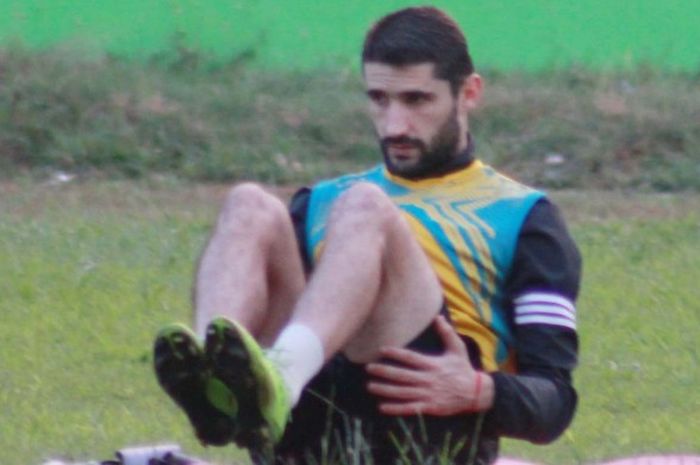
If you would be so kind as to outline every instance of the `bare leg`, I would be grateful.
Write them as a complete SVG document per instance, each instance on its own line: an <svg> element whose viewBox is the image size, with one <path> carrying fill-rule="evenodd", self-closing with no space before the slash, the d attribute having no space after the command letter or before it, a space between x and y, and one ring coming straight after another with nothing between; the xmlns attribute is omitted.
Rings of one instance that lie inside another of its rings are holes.
<svg viewBox="0 0 700 465"><path fill-rule="evenodd" d="M289 318L290 312L305 284L305 278L291 222L286 208L281 201L255 184L246 183L234 187L227 196L210 239L200 260L194 286L195 325L199 334L203 336L207 323L216 316L225 316L242 324L264 345L269 345Z"/></svg>
<svg viewBox="0 0 700 465"><path fill-rule="evenodd" d="M312 278L293 310L292 323L304 324L313 330L321 341L326 359L338 351L344 351L353 361L362 362L373 360L383 345L405 345L423 330L437 314L442 302L442 292L437 278L401 212L379 188L373 185L362 183L352 187L336 202L329 219L324 250Z"/></svg>
<svg viewBox="0 0 700 465"><path fill-rule="evenodd" d="M301 263L288 213L281 203L253 185L248 184L232 189L201 261L196 283L195 301L198 330L220 313L247 328L262 345L271 345L270 364L245 334L234 328L225 333L233 350L214 354L216 375L241 402L241 421L247 421L249 447L256 447L259 425L266 425L273 436L279 436L284 429L289 407L295 405L303 388L327 359L342 350L355 362L366 362L376 359L382 346L403 346L427 327L441 308L442 292L437 278L401 212L381 189L369 183L358 183L342 195L333 206L328 223L324 250L310 282L306 287ZM265 367L276 367L263 376Z"/></svg>

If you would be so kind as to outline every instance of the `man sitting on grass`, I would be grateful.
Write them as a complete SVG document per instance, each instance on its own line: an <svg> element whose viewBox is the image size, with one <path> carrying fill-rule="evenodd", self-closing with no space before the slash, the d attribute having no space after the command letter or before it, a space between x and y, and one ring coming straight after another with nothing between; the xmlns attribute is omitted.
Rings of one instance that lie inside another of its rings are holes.
<svg viewBox="0 0 700 465"><path fill-rule="evenodd" d="M543 194L501 175L475 158L475 143L469 131L468 116L482 95L482 78L475 73L464 37L455 22L434 7L402 9L381 19L368 32L362 53L363 73L370 114L380 142L384 163L366 172L333 179L299 191L292 200L291 215L281 201L256 184L246 183L233 187L226 199L211 237L200 260L194 288L196 334L178 323L164 328L155 341L155 368L160 384L188 416L202 443L220 445L232 442L249 449L256 462L273 456L282 463L307 463L359 454L381 465L404 461L424 464L439 458L447 463L489 463L495 460L500 435L542 443L554 440L571 422L577 401L570 377L577 358L574 302L579 289L580 257L555 207Z"/></svg>

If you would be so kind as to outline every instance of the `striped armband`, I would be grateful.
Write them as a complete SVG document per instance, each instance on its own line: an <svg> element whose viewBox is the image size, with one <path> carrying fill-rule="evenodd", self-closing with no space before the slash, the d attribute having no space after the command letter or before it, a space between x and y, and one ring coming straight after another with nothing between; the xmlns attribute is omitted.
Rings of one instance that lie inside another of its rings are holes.
<svg viewBox="0 0 700 465"><path fill-rule="evenodd" d="M573 302L566 298L558 294L542 292L533 292L521 295L514 300L515 324L520 325L539 324L565 327L576 331L576 310Z"/></svg>

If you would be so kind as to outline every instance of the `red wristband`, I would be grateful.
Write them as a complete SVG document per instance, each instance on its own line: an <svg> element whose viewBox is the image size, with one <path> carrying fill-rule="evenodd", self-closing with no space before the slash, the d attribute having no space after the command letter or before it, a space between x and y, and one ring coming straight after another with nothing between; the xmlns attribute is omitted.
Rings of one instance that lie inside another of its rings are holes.
<svg viewBox="0 0 700 465"><path fill-rule="evenodd" d="M482 380L482 372L476 372L475 386L474 391L474 398L469 408L470 411L478 411L480 392L481 394Z"/></svg>

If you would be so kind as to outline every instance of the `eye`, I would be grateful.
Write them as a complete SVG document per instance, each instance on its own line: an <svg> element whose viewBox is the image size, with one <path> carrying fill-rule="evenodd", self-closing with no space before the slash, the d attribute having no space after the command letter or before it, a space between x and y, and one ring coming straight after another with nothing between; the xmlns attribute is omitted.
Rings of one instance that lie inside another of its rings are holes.
<svg viewBox="0 0 700 465"><path fill-rule="evenodd" d="M378 90L367 90L367 95L370 101L374 104L380 106L385 106L388 100L386 93Z"/></svg>
<svg viewBox="0 0 700 465"><path fill-rule="evenodd" d="M432 98L431 94L425 92L417 91L410 91L402 94L402 100L406 105L411 106L417 106L429 102Z"/></svg>

